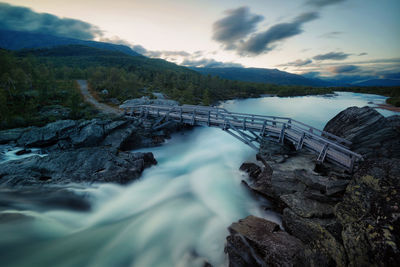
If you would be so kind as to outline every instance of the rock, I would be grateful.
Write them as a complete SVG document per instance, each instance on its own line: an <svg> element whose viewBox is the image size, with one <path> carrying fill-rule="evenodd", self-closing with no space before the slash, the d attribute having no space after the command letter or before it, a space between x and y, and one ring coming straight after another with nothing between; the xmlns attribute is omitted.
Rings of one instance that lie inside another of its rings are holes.
<svg viewBox="0 0 400 267"><path fill-rule="evenodd" d="M63 120L69 118L70 116L71 109L69 108L64 107L60 105L53 105L49 106L46 106L42 107L39 113L41 118L45 119L43 120L47 120L50 118L58 119L59 120Z"/></svg>
<svg viewBox="0 0 400 267"><path fill-rule="evenodd" d="M159 99L150 99L147 97L143 96L143 97L135 99L132 99L124 101L122 105L119 107L123 109L128 106L143 105L149 105L153 104L158 105L168 105L172 106L179 105L179 103L178 102L173 100Z"/></svg>
<svg viewBox="0 0 400 267"><path fill-rule="evenodd" d="M291 143L286 143L282 144L277 142L273 140L266 140L268 139L264 140L260 146L260 156L261 156L266 159L269 160L273 161L277 163L282 163L287 159L284 155L288 155L295 154L295 148L294 150Z"/></svg>
<svg viewBox="0 0 400 267"><path fill-rule="evenodd" d="M335 210L335 215L343 226L342 238L349 260L350 266L396 266L400 261L400 250L399 246L400 234L400 213L399 209L400 201L400 159L379 159L363 162L360 166L347 188L342 202L336 205Z"/></svg>
<svg viewBox="0 0 400 267"><path fill-rule="evenodd" d="M60 135L63 135L65 131L75 126L76 122L72 120L63 120L50 123L43 127L33 127L23 133L21 137L17 141L18 146L30 147L40 147L49 146L55 144L58 140Z"/></svg>
<svg viewBox="0 0 400 267"><path fill-rule="evenodd" d="M140 137L136 134L137 126L131 124L126 127L124 127L115 130L106 136L106 137L101 143L101 145L114 147L123 150L123 151L130 150L134 149L134 148L139 146L140 142ZM132 143L137 143L137 145L132 145Z"/></svg>
<svg viewBox="0 0 400 267"><path fill-rule="evenodd" d="M317 219L303 218L287 208L284 210L282 219L285 229L291 234L302 241L305 245L306 249L307 262L307 266L347 266L347 260L345 250L342 244L335 237L340 230L340 225L337 224L335 220L330 219L326 220ZM327 228L330 228L334 233L333 235Z"/></svg>
<svg viewBox="0 0 400 267"><path fill-rule="evenodd" d="M249 162L245 162L240 166L240 170L243 171L247 172L251 178L256 179L261 173L261 169L257 164Z"/></svg>
<svg viewBox="0 0 400 267"><path fill-rule="evenodd" d="M330 196L342 192L344 192L350 180L335 180L328 177L318 176L320 175L315 175L305 170L295 170L295 175L297 179L308 187L312 189L318 190L325 195Z"/></svg>
<svg viewBox="0 0 400 267"><path fill-rule="evenodd" d="M313 200L304 197L303 193L297 192L293 194L281 195L280 197L283 202L294 212L298 215L305 218L310 218L317 217L321 218L328 217L333 215L333 208L331 205Z"/></svg>
<svg viewBox="0 0 400 267"><path fill-rule="evenodd" d="M352 142L351 149L367 158L376 158L380 157L393 158L400 158L400 132L397 125L400 125L400 116L393 116L389 118L385 118L374 109L370 107L365 107L361 108L355 107L351 107L341 112L328 122L323 130L344 138Z"/></svg>
<svg viewBox="0 0 400 267"><path fill-rule="evenodd" d="M229 266L303 266L305 259L303 254L304 246L301 241L281 230L277 224L254 216L248 216L237 223L233 223L229 228L230 235L227 238L227 242L225 250L228 254L229 258Z"/></svg>
<svg viewBox="0 0 400 267"><path fill-rule="evenodd" d="M15 151L15 155L19 155L18 156L31 153L33 151L29 149L23 149L21 150L20 150L16 152Z"/></svg>
<svg viewBox="0 0 400 267"><path fill-rule="evenodd" d="M0 144L4 144L18 140L22 135L24 132L29 130L31 128L17 128L13 129L5 130L0 131Z"/></svg>
<svg viewBox="0 0 400 267"><path fill-rule="evenodd" d="M121 104L119 100L115 98L110 98L108 101L112 104L116 105L120 105Z"/></svg>
<svg viewBox="0 0 400 267"><path fill-rule="evenodd" d="M138 178L142 172L144 168L156 163L152 153L135 153L119 152L115 149L102 147L95 147L91 148L82 148L73 150L54 152L45 157L34 156L26 159L13 161L0 164L0 185L13 186L41 185L75 183L83 182L87 183L102 182L111 182L123 184L127 183Z"/></svg>
<svg viewBox="0 0 400 267"><path fill-rule="evenodd" d="M78 126L78 130L73 131L69 136L74 147L89 147L94 146L100 143L103 139L105 134L104 127L104 123L101 121L97 119L93 119L92 121L86 122L86 121L82 123Z"/></svg>

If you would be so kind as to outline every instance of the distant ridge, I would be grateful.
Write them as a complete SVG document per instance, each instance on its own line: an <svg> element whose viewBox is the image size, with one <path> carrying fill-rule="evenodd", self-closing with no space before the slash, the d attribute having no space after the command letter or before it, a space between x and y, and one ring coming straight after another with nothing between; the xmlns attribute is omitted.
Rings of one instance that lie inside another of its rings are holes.
<svg viewBox="0 0 400 267"><path fill-rule="evenodd" d="M127 46L102 42L83 40L38 33L16 31L0 30L0 48L11 50L31 49L44 48L50 48L58 46L71 45L82 45L106 50L122 52L122 53L133 56L143 56L136 52Z"/></svg>
<svg viewBox="0 0 400 267"><path fill-rule="evenodd" d="M191 68L194 70L204 75L218 76L225 79L242 81L262 83L285 85L296 85L311 86L322 87L333 86L330 82L323 81L323 80L307 78L300 75L290 73L278 70L279 69L253 68L229 67L225 68Z"/></svg>
<svg viewBox="0 0 400 267"><path fill-rule="evenodd" d="M370 79L370 80L354 83L353 84L353 85L360 86L400 86L400 80L390 79Z"/></svg>

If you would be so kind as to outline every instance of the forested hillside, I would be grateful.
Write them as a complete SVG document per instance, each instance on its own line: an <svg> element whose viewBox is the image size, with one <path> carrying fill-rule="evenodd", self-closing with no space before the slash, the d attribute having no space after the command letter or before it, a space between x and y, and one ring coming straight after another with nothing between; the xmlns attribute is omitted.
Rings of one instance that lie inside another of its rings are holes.
<svg viewBox="0 0 400 267"><path fill-rule="evenodd" d="M153 92L162 92L170 98L189 104L209 104L219 100L248 97L256 97L263 93L276 94L284 96L327 93L332 91L326 88L312 88L304 86L288 86L246 82L222 79L217 76L205 76L187 68L168 62L164 60L130 56L122 53L77 45L70 45L49 49L29 50L18 53L19 56L35 55L40 62L56 69L67 67L74 69L72 78L88 79L93 89L99 91L106 89L109 93L108 98L116 98L122 101L126 99L143 95L149 95Z"/></svg>
<svg viewBox="0 0 400 267"><path fill-rule="evenodd" d="M34 56L18 57L8 51L0 50L0 129L7 128L20 127L30 125L41 125L54 120L62 118L71 118L73 119L82 118L86 116L90 117L93 111L88 105L84 104L81 96L73 78L76 77L73 68L64 67L58 68L40 62Z"/></svg>
<svg viewBox="0 0 400 267"><path fill-rule="evenodd" d="M62 118L80 118L93 116L96 112L84 103L75 82L76 79L87 79L93 90L100 92L104 90L108 91L107 95L99 94L105 102L115 98L120 102L130 98L145 96L152 97L154 92L161 92L169 98L177 100L181 103L210 105L220 100L239 98L257 97L263 94L275 94L279 96L291 96L330 93L335 90L375 93L390 96L389 103L400 105L399 100L400 91L398 87L390 87L377 88L373 87L343 88L321 88L305 86L298 86L278 85L227 80L217 76L203 75L193 70L159 59L152 59L140 56L131 56L118 51L113 51L79 45L67 45L48 49L26 50L15 52L0 49L0 128L8 128L42 124Z"/></svg>

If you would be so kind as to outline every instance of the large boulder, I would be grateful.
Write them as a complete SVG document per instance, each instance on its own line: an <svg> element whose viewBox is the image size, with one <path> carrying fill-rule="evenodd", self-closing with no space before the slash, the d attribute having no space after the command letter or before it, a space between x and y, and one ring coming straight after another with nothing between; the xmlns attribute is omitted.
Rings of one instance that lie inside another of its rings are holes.
<svg viewBox="0 0 400 267"><path fill-rule="evenodd" d="M76 122L72 120L62 120L50 123L43 127L33 127L29 130L25 131L22 135L17 141L18 146L33 147L42 147L49 146L56 143L61 135L65 135L66 131L76 126Z"/></svg>
<svg viewBox="0 0 400 267"><path fill-rule="evenodd" d="M113 120L109 119L98 119L74 121L75 120L62 120L50 123L42 127L32 127L0 131L0 144L14 143L18 146L27 148L34 147L38 147L48 151L55 151L73 148L103 146L107 146L123 150L131 150L146 147L150 147L158 145L163 142L168 138L170 133L181 129L175 123L160 131L156 132L150 128L148 129L143 125L143 121L133 119L117 118ZM149 119L147 123L152 125L153 121Z"/></svg>
<svg viewBox="0 0 400 267"><path fill-rule="evenodd" d="M286 230L291 234L302 241L305 245L308 262L306 266L346 266L347 262L346 252L342 244L339 236L341 231L341 226L337 223L335 219L318 219L304 218L298 215L290 209L288 208L283 211L283 224Z"/></svg>
<svg viewBox="0 0 400 267"><path fill-rule="evenodd" d="M14 128L16 129L12 129L4 130L0 131L0 144L6 144L11 142L15 142L17 140L21 137L23 133L31 129L32 128Z"/></svg>
<svg viewBox="0 0 400 267"><path fill-rule="evenodd" d="M354 175L353 179L347 188L343 201L336 205L335 210L335 215L343 226L342 238L349 260L351 266L396 266L400 261L400 159L379 159L361 163L359 170Z"/></svg>
<svg viewBox="0 0 400 267"><path fill-rule="evenodd" d="M45 185L52 184L65 184L75 182L93 183L94 182L111 182L123 184L127 183L138 178L144 169L156 163L152 153L139 153L118 152L116 149L103 147L95 147L91 148L83 148L65 151L53 152L44 157L35 156L25 159L12 161L0 164L0 185L9 186Z"/></svg>
<svg viewBox="0 0 400 267"><path fill-rule="evenodd" d="M261 218L253 216L249 216L236 223L233 223L229 228L230 235L227 238L227 242L225 250L229 256L229 266L235 267L244 266L303 266L305 261L303 253L304 249L303 243L296 238L281 230L277 224Z"/></svg>
<svg viewBox="0 0 400 267"><path fill-rule="evenodd" d="M344 138L352 142L351 149L367 158L385 157L388 158L400 158L400 116L394 116L386 118L379 113L374 109L370 107L365 107L361 108L355 107L351 107L341 112L329 121L324 128L323 130Z"/></svg>

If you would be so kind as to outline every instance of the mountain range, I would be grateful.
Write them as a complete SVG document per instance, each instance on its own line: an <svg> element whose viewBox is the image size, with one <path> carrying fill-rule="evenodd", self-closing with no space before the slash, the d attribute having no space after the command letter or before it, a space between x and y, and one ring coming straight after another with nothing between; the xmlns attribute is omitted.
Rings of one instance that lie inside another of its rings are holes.
<svg viewBox="0 0 400 267"><path fill-rule="evenodd" d="M225 79L252 82L273 84L286 85L298 85L318 87L343 86L400 86L400 80L390 79L378 79L349 81L349 79L343 79L329 80L307 77L275 69L257 68L228 67L208 68L197 68L193 67L191 69L204 75L218 76ZM38 33L13 31L5 30L0 30L0 48L11 50L28 50L48 48L70 45L78 45L82 47L81 54L87 53L93 53L93 50L85 50L83 46L122 53L129 56L145 58L144 56L125 45L69 38ZM159 65L169 66L174 68L178 66L160 59L147 61L147 64L155 63Z"/></svg>

